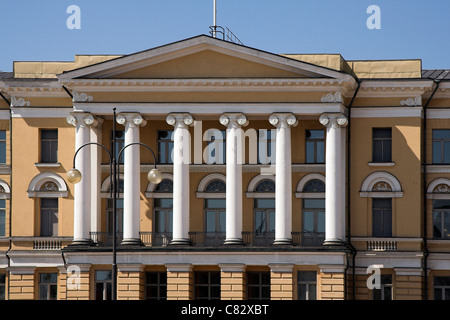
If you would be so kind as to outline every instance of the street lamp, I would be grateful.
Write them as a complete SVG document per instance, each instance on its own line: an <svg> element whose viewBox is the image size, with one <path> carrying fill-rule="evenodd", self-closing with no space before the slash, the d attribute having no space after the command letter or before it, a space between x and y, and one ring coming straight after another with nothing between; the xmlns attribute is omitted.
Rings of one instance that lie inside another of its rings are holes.
<svg viewBox="0 0 450 320"><path fill-rule="evenodd" d="M154 161L154 167L147 173L147 178L150 183L159 184L162 180L162 174L159 169L156 168L156 157L154 151L144 143L136 142L125 145L119 152L116 159L116 108L113 108L113 137L112 150L110 151L103 145L95 142L91 142L84 144L77 149L74 155L73 162L73 168L68 171L66 175L67 179L70 183L77 184L82 180L82 173L76 168L75 161L77 155L80 151L83 148L90 145L96 145L104 149L108 154L110 162L110 174L112 186L111 191L113 199L113 235L112 248L113 252L112 275L112 300L116 300L117 296L117 266L116 257L117 259L116 250L116 234L117 228L116 224L118 183L118 177L117 175L120 171L120 163L117 161L126 148L135 145L139 145L145 147L152 153Z"/></svg>

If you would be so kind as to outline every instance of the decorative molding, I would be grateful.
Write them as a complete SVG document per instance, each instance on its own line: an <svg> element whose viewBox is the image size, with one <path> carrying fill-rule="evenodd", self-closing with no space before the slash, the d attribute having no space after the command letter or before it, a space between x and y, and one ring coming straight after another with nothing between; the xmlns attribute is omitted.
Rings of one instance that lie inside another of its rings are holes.
<svg viewBox="0 0 450 320"><path fill-rule="evenodd" d="M298 123L297 119L294 114L290 113L274 113L269 116L269 121L273 126L277 127L279 126L284 127L291 126L295 127Z"/></svg>
<svg viewBox="0 0 450 320"><path fill-rule="evenodd" d="M171 193L155 192L157 185L158 184L150 183L149 181L145 194L146 198L171 198L173 197L173 193ZM173 175L169 173L162 173L162 180L172 180L173 182Z"/></svg>
<svg viewBox="0 0 450 320"><path fill-rule="evenodd" d="M31 105L30 101L28 101L23 98L17 98L13 96L11 98L11 107L22 107L29 106Z"/></svg>
<svg viewBox="0 0 450 320"><path fill-rule="evenodd" d="M188 113L171 113L166 117L166 121L169 125L173 126L180 125L185 126L189 126L193 125L194 121L193 116Z"/></svg>
<svg viewBox="0 0 450 320"><path fill-rule="evenodd" d="M438 178L434 180L428 185L427 192L427 199L450 199L450 179L446 178Z"/></svg>
<svg viewBox="0 0 450 320"><path fill-rule="evenodd" d="M51 172L44 172L35 176L31 181L29 185L27 193L29 198L36 197L43 197L41 198L50 197L67 197L68 193L67 185L62 177L55 173ZM47 190L44 186L47 182L51 182L55 184L58 190L56 190L52 186L51 190ZM43 187L46 190L42 190Z"/></svg>
<svg viewBox="0 0 450 320"><path fill-rule="evenodd" d="M148 123L147 122L139 113L119 113L116 118L117 123L122 125L125 126L128 124L132 126L144 126Z"/></svg>
<svg viewBox="0 0 450 320"><path fill-rule="evenodd" d="M220 116L219 121L223 126L230 127L236 127L247 126L249 122L245 114L241 113L225 113Z"/></svg>
<svg viewBox="0 0 450 320"><path fill-rule="evenodd" d="M66 117L66 121L70 124L76 127L76 126L80 125L81 126L91 126L96 127L98 123L97 118L92 115L93 114L87 113L71 113Z"/></svg>
<svg viewBox="0 0 450 320"><path fill-rule="evenodd" d="M401 100L400 104L403 106L410 106L408 107L417 106L421 106L422 104L422 98L421 96L417 96L413 98L408 98L404 100Z"/></svg>
<svg viewBox="0 0 450 320"><path fill-rule="evenodd" d="M375 172L366 177L366 178L363 182L360 193L360 197L402 197L403 195L400 183L395 176L387 172L383 172Z"/></svg>
<svg viewBox="0 0 450 320"><path fill-rule="evenodd" d="M329 93L321 97L321 102L324 103L343 103L343 100L342 95L340 91L338 91L334 93Z"/></svg>
<svg viewBox="0 0 450 320"><path fill-rule="evenodd" d="M73 91L72 94L73 98L72 99L73 102L82 102L93 101L93 97L83 92L80 93L76 91Z"/></svg>
<svg viewBox="0 0 450 320"><path fill-rule="evenodd" d="M9 186L4 180L0 179L0 199L9 199L10 197L10 188Z"/></svg>
<svg viewBox="0 0 450 320"><path fill-rule="evenodd" d="M341 114L324 113L319 117L319 121L323 126L328 127L334 127L334 128L347 126L348 122L348 118L345 115Z"/></svg>

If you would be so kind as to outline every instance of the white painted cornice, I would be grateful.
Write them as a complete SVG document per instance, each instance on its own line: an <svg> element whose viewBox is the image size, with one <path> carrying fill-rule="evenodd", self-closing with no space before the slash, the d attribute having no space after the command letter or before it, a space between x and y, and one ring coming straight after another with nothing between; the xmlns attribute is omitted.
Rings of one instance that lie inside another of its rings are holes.
<svg viewBox="0 0 450 320"><path fill-rule="evenodd" d="M314 78L271 78L255 79L249 78L245 79L239 78L217 79L202 79L197 79L75 79L64 83L69 89L80 92L128 92L177 91L181 92L186 91L190 92L213 91L246 91L250 92L261 91L278 91L282 92L286 91L303 92L333 92L342 91L344 95L352 96L354 89L352 85L340 79Z"/></svg>

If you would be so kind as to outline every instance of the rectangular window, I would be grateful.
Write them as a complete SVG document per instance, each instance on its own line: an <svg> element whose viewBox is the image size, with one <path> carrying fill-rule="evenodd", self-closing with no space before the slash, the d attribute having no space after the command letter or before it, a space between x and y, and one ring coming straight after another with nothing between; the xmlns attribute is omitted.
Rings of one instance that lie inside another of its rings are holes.
<svg viewBox="0 0 450 320"><path fill-rule="evenodd" d="M325 163L325 130L306 130L306 139L305 143L306 147L306 163Z"/></svg>
<svg viewBox="0 0 450 320"><path fill-rule="evenodd" d="M123 164L124 162L124 152L122 152L119 160L119 154L125 144L125 131L121 130L116 130L115 141L116 139L115 150L115 156L116 160L118 163ZM114 142L114 138L113 136L114 132L115 131L111 130L111 151Z"/></svg>
<svg viewBox="0 0 450 320"><path fill-rule="evenodd" d="M41 236L58 236L58 198L41 198L40 205L41 205L40 209L41 213Z"/></svg>
<svg viewBox="0 0 450 320"><path fill-rule="evenodd" d="M112 271L96 271L95 274L95 294L96 300L111 300L112 298Z"/></svg>
<svg viewBox="0 0 450 320"><path fill-rule="evenodd" d="M373 198L372 201L373 228L373 237L392 237L392 198Z"/></svg>
<svg viewBox="0 0 450 320"><path fill-rule="evenodd" d="M57 163L58 161L57 157L58 149L58 129L41 129L41 158L40 163Z"/></svg>
<svg viewBox="0 0 450 320"><path fill-rule="evenodd" d="M392 282L392 275L381 275L380 281L381 281L380 285L380 289L374 289L373 292L373 299L376 300L393 300L393 295L392 291L393 287Z"/></svg>
<svg viewBox="0 0 450 320"><path fill-rule="evenodd" d="M276 140L276 130L272 129L268 130L269 129L258 129L258 141L257 164L271 164L275 163L275 158L274 160L275 155L276 143L275 138Z"/></svg>
<svg viewBox="0 0 450 320"><path fill-rule="evenodd" d="M220 300L220 295L221 289L220 284L221 280L219 271L199 271L194 273L194 298L197 300Z"/></svg>
<svg viewBox="0 0 450 320"><path fill-rule="evenodd" d="M392 162L392 128L373 128L372 136L373 138L373 151L372 149L373 162L379 163L388 162Z"/></svg>
<svg viewBox="0 0 450 320"><path fill-rule="evenodd" d="M57 273L41 273L39 276L39 300L56 300L57 298Z"/></svg>
<svg viewBox="0 0 450 320"><path fill-rule="evenodd" d="M308 246L309 245L315 246L323 243L325 232L325 199L303 199L303 224L302 245Z"/></svg>
<svg viewBox="0 0 450 320"><path fill-rule="evenodd" d="M0 274L0 300L5 300L6 277L6 275L4 274Z"/></svg>
<svg viewBox="0 0 450 320"><path fill-rule="evenodd" d="M210 164L224 164L226 161L226 130L208 129L205 133L207 144L205 152L206 152L205 157L205 163Z"/></svg>
<svg viewBox="0 0 450 320"><path fill-rule="evenodd" d="M437 129L432 131L432 160L433 164L450 164L450 129Z"/></svg>
<svg viewBox="0 0 450 320"><path fill-rule="evenodd" d="M7 147L6 138L6 131L4 130L0 130L0 164L6 164L6 145Z"/></svg>
<svg viewBox="0 0 450 320"><path fill-rule="evenodd" d="M146 272L146 300L167 300L167 272Z"/></svg>
<svg viewBox="0 0 450 320"><path fill-rule="evenodd" d="M297 275L298 291L298 300L315 300L317 299L316 292L317 276L316 272L312 271L299 271Z"/></svg>
<svg viewBox="0 0 450 320"><path fill-rule="evenodd" d="M158 131L157 141L158 149L158 162L161 164L171 164L173 163L172 154L174 143L172 139L173 134L173 130L161 130L163 131Z"/></svg>
<svg viewBox="0 0 450 320"><path fill-rule="evenodd" d="M450 300L450 277L448 276L437 276L433 278L434 282L434 300Z"/></svg>
<svg viewBox="0 0 450 320"><path fill-rule="evenodd" d="M5 236L6 228L6 209L5 204L6 206L6 202L4 199L0 199L0 236L3 237Z"/></svg>
<svg viewBox="0 0 450 320"><path fill-rule="evenodd" d="M252 272L248 271L247 274L247 300L270 300L270 272L264 272L266 271L258 272Z"/></svg>
<svg viewBox="0 0 450 320"><path fill-rule="evenodd" d="M450 200L433 200L433 238L438 239L450 239Z"/></svg>

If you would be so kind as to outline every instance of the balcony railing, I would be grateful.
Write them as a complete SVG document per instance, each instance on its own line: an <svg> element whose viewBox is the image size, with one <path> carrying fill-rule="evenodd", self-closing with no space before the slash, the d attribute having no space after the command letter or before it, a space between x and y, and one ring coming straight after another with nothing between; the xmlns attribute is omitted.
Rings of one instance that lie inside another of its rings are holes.
<svg viewBox="0 0 450 320"><path fill-rule="evenodd" d="M113 242L113 233L111 232L90 232L91 239L94 244L96 244L100 246L112 246ZM122 241L123 237L122 233L117 232L116 235L116 245L119 245Z"/></svg>
<svg viewBox="0 0 450 320"><path fill-rule="evenodd" d="M275 239L275 233L273 232L242 232L243 240L244 245L251 246L262 246L267 247L272 245Z"/></svg>
<svg viewBox="0 0 450 320"><path fill-rule="evenodd" d="M205 247L218 247L222 246L226 238L225 232L190 232L189 235L192 246ZM275 232L242 232L243 244L244 246L271 247L275 239ZM294 246L307 247L318 247L323 244L325 237L325 233L299 232L292 232L292 241ZM140 239L145 246L158 247L164 247L169 246L172 240L172 232L150 232L142 231L140 234ZM113 236L111 232L91 232L91 238L94 243L100 246L112 246ZM123 233L117 233L117 240L116 244L119 245L122 241L123 237Z"/></svg>
<svg viewBox="0 0 450 320"><path fill-rule="evenodd" d="M197 246L207 246L216 247L220 246L224 243L226 236L225 232L190 232L189 234L192 245Z"/></svg>
<svg viewBox="0 0 450 320"><path fill-rule="evenodd" d="M170 232L140 232L140 237L143 244L147 246L158 247L165 247L169 245L172 240L172 233Z"/></svg>

